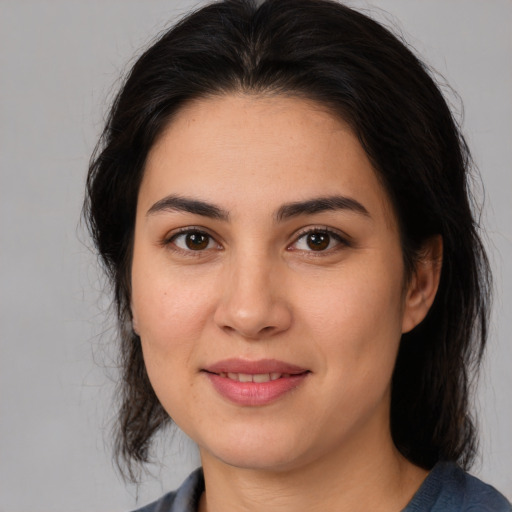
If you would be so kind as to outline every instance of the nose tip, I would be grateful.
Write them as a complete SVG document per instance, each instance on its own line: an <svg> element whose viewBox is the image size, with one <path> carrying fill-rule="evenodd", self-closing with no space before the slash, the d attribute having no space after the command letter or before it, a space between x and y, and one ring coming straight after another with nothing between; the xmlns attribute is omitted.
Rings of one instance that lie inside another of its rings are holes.
<svg viewBox="0 0 512 512"><path fill-rule="evenodd" d="M238 272L230 278L224 287L223 296L216 310L214 319L217 325L227 333L236 333L247 339L263 339L287 330L292 322L291 308L283 296L277 291L284 288L279 283L272 279L270 270L252 268L244 273Z"/></svg>
<svg viewBox="0 0 512 512"><path fill-rule="evenodd" d="M228 314L224 314L221 320L218 324L224 331L238 333L243 337L249 339L263 339L283 331L286 329L289 322L285 317L289 316L285 310L278 314L277 309L283 309L278 306L274 305L271 310L264 311L256 309L239 309L237 310L231 309Z"/></svg>

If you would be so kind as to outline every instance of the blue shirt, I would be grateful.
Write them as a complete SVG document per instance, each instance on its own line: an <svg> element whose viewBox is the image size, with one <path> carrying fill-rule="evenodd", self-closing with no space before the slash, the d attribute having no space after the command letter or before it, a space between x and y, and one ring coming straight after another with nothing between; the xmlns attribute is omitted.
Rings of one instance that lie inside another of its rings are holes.
<svg viewBox="0 0 512 512"><path fill-rule="evenodd" d="M505 497L492 487L465 472L452 462L439 462L431 471L412 499L402 512L512 512L512 507ZM155 502L134 512L197 512L199 501L204 489L204 480L201 468L199 468L188 477L177 491L170 492Z"/></svg>

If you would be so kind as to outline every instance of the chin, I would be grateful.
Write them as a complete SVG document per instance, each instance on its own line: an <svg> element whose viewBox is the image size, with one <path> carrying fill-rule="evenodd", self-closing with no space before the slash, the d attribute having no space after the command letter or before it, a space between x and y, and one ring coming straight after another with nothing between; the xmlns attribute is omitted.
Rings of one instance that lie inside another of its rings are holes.
<svg viewBox="0 0 512 512"><path fill-rule="evenodd" d="M211 454L216 458L223 463L239 469L265 471L272 471L277 472L289 470L293 468L296 461L296 455L269 452L265 452L261 449L252 451L246 450L238 450L237 453L229 453Z"/></svg>
<svg viewBox="0 0 512 512"><path fill-rule="evenodd" d="M280 471L291 469L300 457L300 450L296 441L292 440L288 435L286 439L275 436L271 439L257 435L253 437L247 436L235 436L231 437L224 442L211 443L206 447L200 447L201 456L204 461L205 457L211 457L223 463L236 468L252 470Z"/></svg>

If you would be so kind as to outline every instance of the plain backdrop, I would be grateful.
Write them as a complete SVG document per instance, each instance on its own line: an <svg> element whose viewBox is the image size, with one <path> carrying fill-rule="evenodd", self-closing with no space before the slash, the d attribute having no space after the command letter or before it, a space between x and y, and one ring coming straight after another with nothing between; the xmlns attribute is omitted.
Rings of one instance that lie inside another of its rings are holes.
<svg viewBox="0 0 512 512"><path fill-rule="evenodd" d="M105 114L122 75L144 45L179 16L201 3L182 0L0 0L0 286L0 512L45 512L126 511L155 498L178 485L199 462L193 444L181 435L160 445L165 460L139 488L124 485L113 468L108 435L113 419L112 394L116 377L113 361L111 319L104 313L109 301L86 235L79 220L87 163L102 127ZM512 491L512 243L512 2L508 0L374 0L349 2L402 33L409 42L461 96L464 104L464 131L473 150L485 187L484 224L496 282L495 306L489 347L476 401L481 427L481 455L472 471L501 490L510 500ZM460 114L461 105L453 94L449 100Z"/></svg>

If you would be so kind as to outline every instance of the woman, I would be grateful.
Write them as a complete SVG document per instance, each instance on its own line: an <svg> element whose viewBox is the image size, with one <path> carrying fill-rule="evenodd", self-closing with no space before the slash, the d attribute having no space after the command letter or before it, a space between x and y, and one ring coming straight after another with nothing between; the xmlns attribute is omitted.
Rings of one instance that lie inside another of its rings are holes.
<svg viewBox="0 0 512 512"><path fill-rule="evenodd" d="M124 369L117 450L130 478L136 479L136 464L147 461L153 435L173 421L198 444L203 465L175 492L148 506L144 511L293 510L380 510L384 511L511 510L500 493L466 473L475 452L475 430L468 408L468 381L481 356L486 337L490 273L468 198L469 152L442 96L420 61L400 42L376 22L340 4L323 0L268 0L262 3L228 0L200 8L165 34L137 61L116 100L89 172L86 212L91 231L114 286Z"/></svg>

